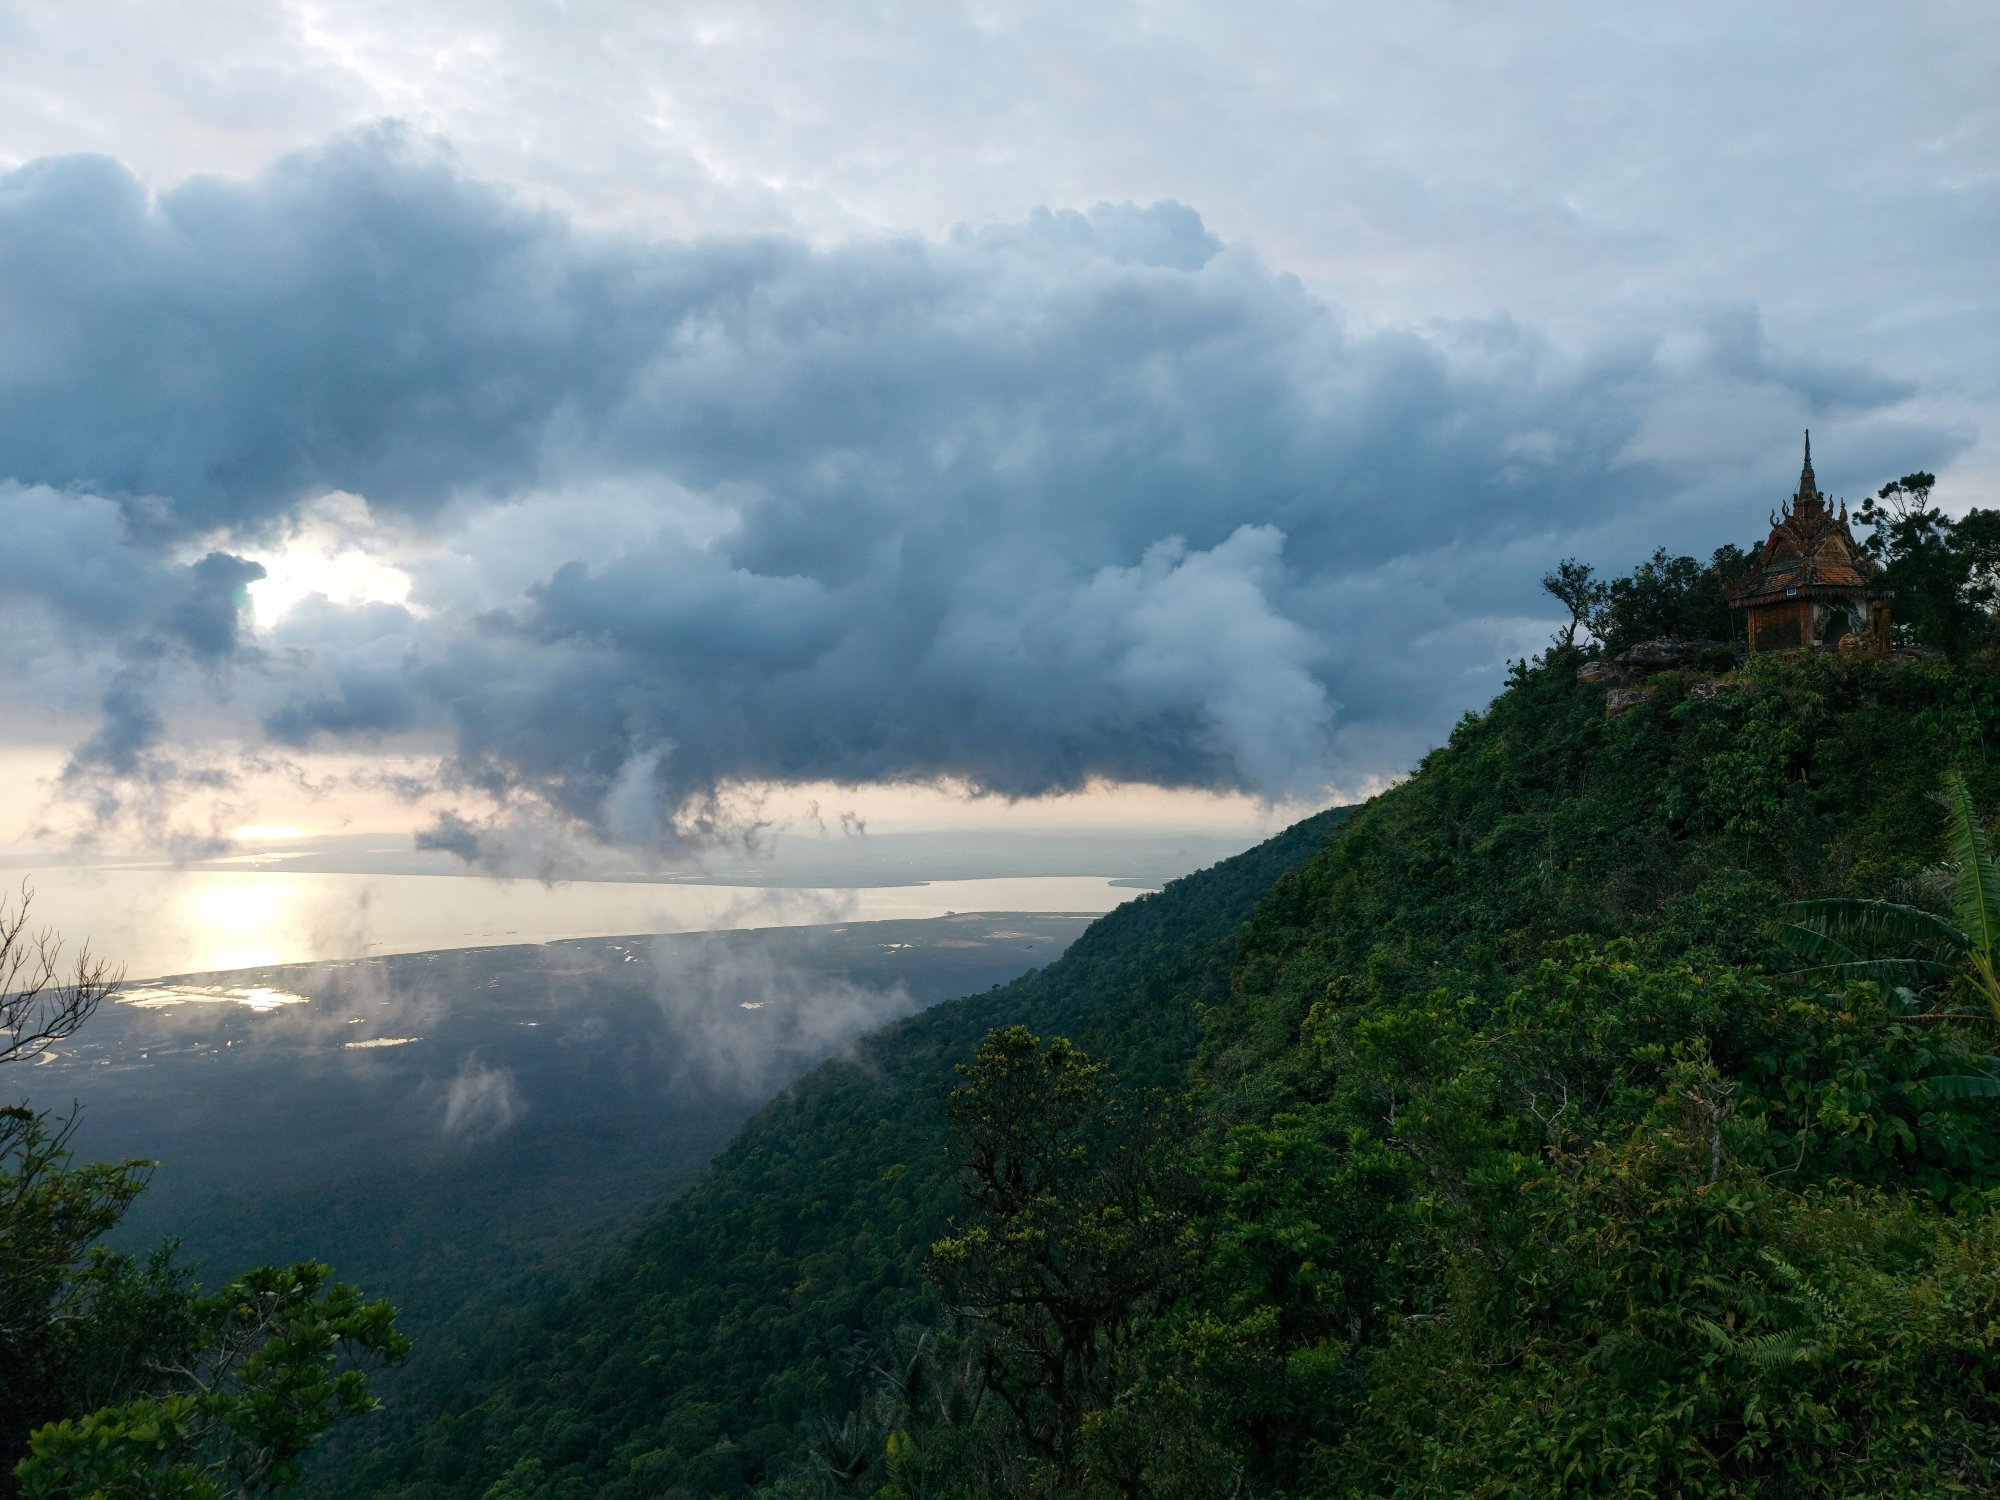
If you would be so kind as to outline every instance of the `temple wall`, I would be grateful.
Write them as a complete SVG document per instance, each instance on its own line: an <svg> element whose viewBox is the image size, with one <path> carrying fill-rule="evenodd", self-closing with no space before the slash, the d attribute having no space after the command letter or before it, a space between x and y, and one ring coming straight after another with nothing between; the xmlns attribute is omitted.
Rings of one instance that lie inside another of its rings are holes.
<svg viewBox="0 0 2000 1500"><path fill-rule="evenodd" d="M1754 652L1793 649L1803 646L1809 639L1809 601L1788 601L1753 608L1750 612L1749 631L1750 649Z"/></svg>
<svg viewBox="0 0 2000 1500"><path fill-rule="evenodd" d="M1891 645L1889 608L1886 599L1830 603L1811 599L1786 599L1750 608L1746 631L1750 651L1757 652L1797 649L1808 646L1837 644L1837 634L1853 633L1857 638L1885 650Z"/></svg>

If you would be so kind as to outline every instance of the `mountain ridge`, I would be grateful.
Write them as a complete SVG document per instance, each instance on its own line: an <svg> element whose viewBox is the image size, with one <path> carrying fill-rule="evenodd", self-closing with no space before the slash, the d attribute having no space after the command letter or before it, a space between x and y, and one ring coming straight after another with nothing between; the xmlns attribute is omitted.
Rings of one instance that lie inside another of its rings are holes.
<svg viewBox="0 0 2000 1500"><path fill-rule="evenodd" d="M329 1441L317 1481L339 1494L476 1495L505 1476L486 1461L486 1450L503 1444L529 1493L553 1468L544 1455L595 1446L614 1424L583 1413L636 1411L661 1390L727 1387L755 1445L724 1431L712 1401L686 1401L697 1434L713 1424L716 1438L693 1456L717 1481L747 1485L796 1449L794 1428L806 1412L839 1399L838 1363L853 1333L925 1304L921 1260L956 1196L943 1154L943 1092L955 1064L990 1026L1015 1021L1042 1029L1068 1029L1119 1052L1133 1081L1168 1083L1200 1041L1194 1000L1215 998L1228 969L1216 950L1281 874L1301 864L1352 809L1336 807L1304 820L1262 844L1127 903L1087 929L1055 963L985 994L945 1002L885 1028L787 1088L754 1116L693 1188L664 1208L606 1268L567 1296L539 1309L520 1310L485 1342L489 1359L526 1359L528 1380L549 1385L554 1413L574 1411L577 1421L544 1415L533 1437L516 1426L508 1391L519 1372L461 1375L433 1399L459 1409L434 1418L404 1449L364 1424ZM635 1284L647 1287L639 1309L654 1331L588 1372L545 1373L536 1355L573 1333L578 1310L629 1297ZM715 1357L742 1331L713 1317L698 1321L660 1289L677 1275L723 1289L727 1305L758 1325L765 1366L782 1356L811 1366L811 1379L773 1377L772 1389ZM881 1227L847 1235L841 1276L778 1277L771 1268L805 1259L815 1237L848 1222L810 1187L816 1179L849 1180L873 1196L849 1216ZM916 1143L882 1129L893 1100L935 1127ZM1185 1005L1172 1028L1156 1025L1166 996L1185 990ZM738 1257L761 1254L770 1263L744 1276L729 1269ZM671 1358L684 1366L670 1382L656 1374ZM799 1208L775 1220L768 1209L795 1202Z"/></svg>

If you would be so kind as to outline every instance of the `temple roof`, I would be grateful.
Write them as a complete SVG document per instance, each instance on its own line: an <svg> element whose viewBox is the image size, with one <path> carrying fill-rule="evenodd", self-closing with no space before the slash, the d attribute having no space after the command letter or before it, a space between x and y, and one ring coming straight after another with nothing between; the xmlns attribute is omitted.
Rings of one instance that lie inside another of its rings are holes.
<svg viewBox="0 0 2000 1500"><path fill-rule="evenodd" d="M1728 587L1729 602L1737 608L1789 597L1836 596L1849 597L1866 592L1881 571L1880 564L1862 549L1850 531L1844 503L1836 514L1818 488L1812 466L1808 431L1799 488L1781 515L1772 517L1772 530L1753 569Z"/></svg>

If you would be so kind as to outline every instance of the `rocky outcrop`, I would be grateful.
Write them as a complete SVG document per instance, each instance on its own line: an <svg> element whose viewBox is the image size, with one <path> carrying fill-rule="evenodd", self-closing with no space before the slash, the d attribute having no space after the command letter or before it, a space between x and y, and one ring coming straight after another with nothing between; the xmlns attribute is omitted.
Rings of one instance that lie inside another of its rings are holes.
<svg viewBox="0 0 2000 1500"><path fill-rule="evenodd" d="M1638 677L1683 667L1714 663L1720 656L1734 657L1734 648L1728 643L1707 639L1660 638L1634 645L1619 653L1615 660L1619 668Z"/></svg>
<svg viewBox="0 0 2000 1500"><path fill-rule="evenodd" d="M1650 691L1645 680L1664 671L1695 667L1719 667L1733 664L1736 649L1729 643L1710 639L1659 638L1629 647L1610 660L1591 661L1578 668L1578 680L1606 689L1605 716L1613 718L1646 699Z"/></svg>

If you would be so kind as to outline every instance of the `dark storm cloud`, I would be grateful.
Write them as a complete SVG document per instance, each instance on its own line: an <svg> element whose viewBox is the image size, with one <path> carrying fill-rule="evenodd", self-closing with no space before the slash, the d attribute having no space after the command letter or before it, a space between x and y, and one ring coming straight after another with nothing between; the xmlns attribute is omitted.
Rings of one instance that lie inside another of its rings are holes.
<svg viewBox="0 0 2000 1500"><path fill-rule="evenodd" d="M117 676L102 698L103 723L99 730L75 749L64 775L73 784L94 776L107 776L129 781L148 776L146 753L159 743L165 725L145 690L143 675L129 670Z"/></svg>
<svg viewBox="0 0 2000 1500"><path fill-rule="evenodd" d="M38 162L0 181L0 471L45 497L52 528L122 524L129 540L269 535L309 496L339 488L425 532L447 560L418 564L413 607L301 605L259 650L264 732L294 747L424 731L448 734L447 776L512 808L643 848L711 835L712 792L731 779L962 779L1007 796L1075 789L1095 777L1283 794L1383 769L1479 693L1464 677L1536 638L1534 575L1577 532L1666 501L1684 477L1626 457L1657 401L1694 381L1753 383L1803 407L1861 409L1896 398L1896 382L1783 356L1751 321L1710 329L1706 364L1677 368L1644 341L1572 356L1509 321L1364 334L1178 203L1035 214L1018 224L819 248L777 237L650 244L586 237L459 174L433 150L382 130L292 159L245 183L198 180L151 199L112 162ZM157 603L107 602L131 633L216 663L242 652L240 592L255 565L215 550L170 577L126 557ZM163 731L142 692L107 701L102 767L157 744ZM430 835L437 846L480 854L492 830L452 819Z"/></svg>
<svg viewBox="0 0 2000 1500"><path fill-rule="evenodd" d="M247 585L267 576L263 565L218 550L209 553L188 567L185 588L162 624L167 634L199 658L213 660L231 656L243 642L248 604Z"/></svg>
<svg viewBox="0 0 2000 1500"><path fill-rule="evenodd" d="M168 744L168 726L158 700L171 697L185 684L188 669L212 678L227 677L246 644L249 584L266 576L261 564L217 550L184 567L169 565L135 569L132 583L158 600L149 618L141 614L135 628L115 639L116 653L123 663L112 675L100 698L100 727L73 750L60 776L66 794L85 803L102 824L124 816L154 831L166 827L169 800L194 789L218 790L229 781L224 773ZM57 575L40 578L36 583L44 598L73 589L75 579ZM206 838L186 847L185 854L214 852L224 841Z"/></svg>
<svg viewBox="0 0 2000 1500"><path fill-rule="evenodd" d="M279 745L298 749L318 736L379 735L411 729L426 723L427 709L408 670L418 621L407 609L394 604L377 603L340 607L315 594L297 603L270 637L273 670L286 685L283 703L265 712L264 729Z"/></svg>
<svg viewBox="0 0 2000 1500"><path fill-rule="evenodd" d="M136 541L120 506L101 497L0 481L0 620L5 620L11 668L38 667L43 675L13 684L9 707L17 723L35 686L64 703L80 694L95 700L98 726L73 747L61 775L62 790L102 820L133 812L148 827L160 826L160 803L186 790L219 785L214 769L171 743L166 705L209 682L224 682L248 653L248 585L266 575L262 565L218 549L187 562Z"/></svg>
<svg viewBox="0 0 2000 1500"><path fill-rule="evenodd" d="M1226 535L1227 499L1273 519L1353 525L1397 512L1367 503L1370 486L1428 481L1448 467L1464 505L1497 496L1480 460L1521 424L1581 401L1562 423L1601 468L1615 452L1630 407L1527 346L1484 351L1528 383L1463 382L1436 348L1416 338L1352 340L1298 284L1222 247L1182 205L1035 214L1026 224L959 233L943 246L896 240L818 251L775 237L643 247L580 238L454 172L440 156L385 129L288 160L248 183L198 179L152 199L114 163L90 157L35 162L0 180L0 314L11 333L0 379L0 470L17 480L119 495L137 526L181 533L266 520L320 489L352 489L383 510L428 511L460 492L507 492L559 475L652 468L698 488L749 484L764 490L742 561L762 570L875 543L850 522L891 513L914 520L988 497L1087 525L1131 556L1164 533ZM1592 408L1615 419L1593 432Z"/></svg>
<svg viewBox="0 0 2000 1500"><path fill-rule="evenodd" d="M1815 416L1856 411L1887 405L1915 394L1915 384L1857 364L1789 356L1772 345L1756 308L1737 306L1711 314L1706 325L1711 359L1718 370L1745 382L1778 384L1798 393Z"/></svg>
<svg viewBox="0 0 2000 1500"><path fill-rule="evenodd" d="M198 178L154 200L117 163L95 157L40 160L0 179L0 319L11 332L0 375L0 467L17 480L87 488L125 497L134 519L172 533L268 518L311 489L344 484L391 508L428 506L457 484L506 483L532 474L535 445L559 404L587 398L595 371L578 363L599 287L572 284L560 230L456 178L446 167L375 136L280 164L249 186ZM609 329L586 350L597 361L615 357L619 338Z"/></svg>

